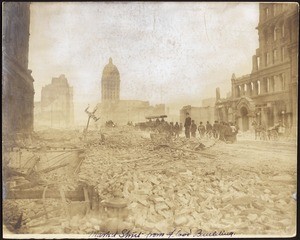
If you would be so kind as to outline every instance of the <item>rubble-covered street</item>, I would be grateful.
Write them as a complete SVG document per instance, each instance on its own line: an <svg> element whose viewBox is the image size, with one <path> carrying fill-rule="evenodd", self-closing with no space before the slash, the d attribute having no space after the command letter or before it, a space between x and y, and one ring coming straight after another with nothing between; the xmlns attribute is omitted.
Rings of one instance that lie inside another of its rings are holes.
<svg viewBox="0 0 300 240"><path fill-rule="evenodd" d="M150 133L136 130L128 126L94 131L90 131L85 142L82 141L82 133L73 131L51 132L38 132L26 145L27 149L34 148L65 147L83 149L85 158L77 160L73 168L69 165L61 166L53 170L39 172L38 182L36 186L31 186L31 190L39 190L44 194L37 199L4 199L4 222L9 230L20 233L56 233L89 234L93 232L112 232L116 229L128 229L132 232L153 233L167 233L177 230L195 233L200 229L205 232L221 231L232 232L237 235L291 235L295 233L296 225L296 202L292 195L296 192L296 142L255 141L238 135L238 143L228 144L221 141L179 138L168 141L156 135L150 137ZM45 186L50 187L51 183L60 189L75 191L78 185L92 186L97 195L96 199L90 199L94 206L88 207L87 201L71 201L60 192L60 197L53 199L47 196ZM106 215L101 203L115 197L121 198L128 203L123 219L113 223ZM8 176L6 182L21 181L14 176ZM10 185L6 183L5 190L9 191ZM33 182L31 178L27 182Z"/></svg>
<svg viewBox="0 0 300 240"><path fill-rule="evenodd" d="M31 2L5 1L2 5L2 61L2 215L3 239L40 238L178 238L263 238L276 237L291 238L297 236L297 147L298 115L299 5L292 2L216 3L200 2L112 2Z"/></svg>

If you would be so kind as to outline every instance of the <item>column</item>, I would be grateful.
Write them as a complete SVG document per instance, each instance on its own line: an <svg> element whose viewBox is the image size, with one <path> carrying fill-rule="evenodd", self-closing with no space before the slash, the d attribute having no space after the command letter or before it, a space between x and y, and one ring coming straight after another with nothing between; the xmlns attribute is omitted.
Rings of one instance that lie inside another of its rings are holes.
<svg viewBox="0 0 300 240"><path fill-rule="evenodd" d="M269 87L270 92L274 92L275 90L275 86L274 77L273 76L269 78L270 80L269 79L270 83L270 89Z"/></svg>
<svg viewBox="0 0 300 240"><path fill-rule="evenodd" d="M252 72L254 72L258 70L258 64L257 57L255 54L252 58Z"/></svg>
<svg viewBox="0 0 300 240"><path fill-rule="evenodd" d="M247 96L251 96L252 94L252 87L251 82L247 84Z"/></svg>
<svg viewBox="0 0 300 240"><path fill-rule="evenodd" d="M276 92L280 91L282 87L281 86L281 85L278 75L275 75L274 78L274 92Z"/></svg>
<svg viewBox="0 0 300 240"><path fill-rule="evenodd" d="M267 108L262 108L261 111L261 124L268 128L268 119L267 112Z"/></svg>
<svg viewBox="0 0 300 240"><path fill-rule="evenodd" d="M273 110L274 122L275 124L280 120L282 119L279 119L278 110L278 108L276 102L274 102L273 105Z"/></svg>
<svg viewBox="0 0 300 240"><path fill-rule="evenodd" d="M258 82L256 81L254 82L253 83L253 91L252 95L254 96L258 95Z"/></svg>

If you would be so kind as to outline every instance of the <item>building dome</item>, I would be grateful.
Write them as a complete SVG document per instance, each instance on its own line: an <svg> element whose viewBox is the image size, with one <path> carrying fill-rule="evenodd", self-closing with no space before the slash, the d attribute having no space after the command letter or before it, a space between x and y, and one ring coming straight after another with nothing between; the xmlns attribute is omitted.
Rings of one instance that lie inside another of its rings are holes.
<svg viewBox="0 0 300 240"><path fill-rule="evenodd" d="M102 81L120 81L120 77L119 72L116 66L113 64L112 59L111 57L109 60L109 63L104 67L102 75Z"/></svg>
<svg viewBox="0 0 300 240"><path fill-rule="evenodd" d="M104 67L102 75L101 86L102 88L101 93L102 97L102 101L114 101L119 100L120 92L120 76L119 72L117 68L113 63L111 57L108 64Z"/></svg>

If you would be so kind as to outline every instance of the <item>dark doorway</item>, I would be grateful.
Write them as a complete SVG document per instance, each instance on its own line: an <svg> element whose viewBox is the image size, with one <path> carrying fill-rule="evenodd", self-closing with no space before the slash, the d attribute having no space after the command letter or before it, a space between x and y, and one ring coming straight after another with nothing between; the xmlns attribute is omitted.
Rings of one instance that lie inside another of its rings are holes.
<svg viewBox="0 0 300 240"><path fill-rule="evenodd" d="M248 111L246 107L242 107L240 111L241 112L242 120L242 131L248 131L249 129L249 122Z"/></svg>

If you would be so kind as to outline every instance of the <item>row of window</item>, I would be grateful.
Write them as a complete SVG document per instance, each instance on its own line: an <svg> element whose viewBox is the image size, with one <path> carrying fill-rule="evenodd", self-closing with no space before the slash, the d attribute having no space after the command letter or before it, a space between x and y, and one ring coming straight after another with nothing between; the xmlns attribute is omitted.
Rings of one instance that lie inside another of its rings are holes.
<svg viewBox="0 0 300 240"><path fill-rule="evenodd" d="M246 95L251 96L255 95L259 95L263 93L268 93L282 91L286 89L286 82L285 75L286 74L282 73L281 74L270 77L265 78L262 80L260 80L246 84L241 84L243 85L236 86L237 96L238 97Z"/></svg>
<svg viewBox="0 0 300 240"><path fill-rule="evenodd" d="M103 88L104 89L115 89L118 87L115 85L105 85L104 83Z"/></svg>
<svg viewBox="0 0 300 240"><path fill-rule="evenodd" d="M287 6L286 4L282 4L276 3L271 6L265 7L264 11L264 15L266 19L272 16L275 16L279 14L285 10Z"/></svg>
<svg viewBox="0 0 300 240"><path fill-rule="evenodd" d="M278 26L280 27L276 26L273 26L271 29L271 33L272 37L270 38L269 36L268 29L264 30L264 34L265 42L266 44L270 43L270 39L274 40L272 41L274 42L281 37L284 38L286 36L286 32L285 25L283 22Z"/></svg>
<svg viewBox="0 0 300 240"><path fill-rule="evenodd" d="M272 57L271 59L271 54L270 52L266 52L264 58L264 66L269 66L271 64L275 64L279 59L278 52L279 52L277 48L274 48L272 52ZM280 49L280 60L283 61L285 60L286 54L286 49L283 45ZM261 66L260 59L258 56L258 66Z"/></svg>
<svg viewBox="0 0 300 240"><path fill-rule="evenodd" d="M115 93L104 93L103 95L104 99L114 99L119 97L119 94Z"/></svg>

